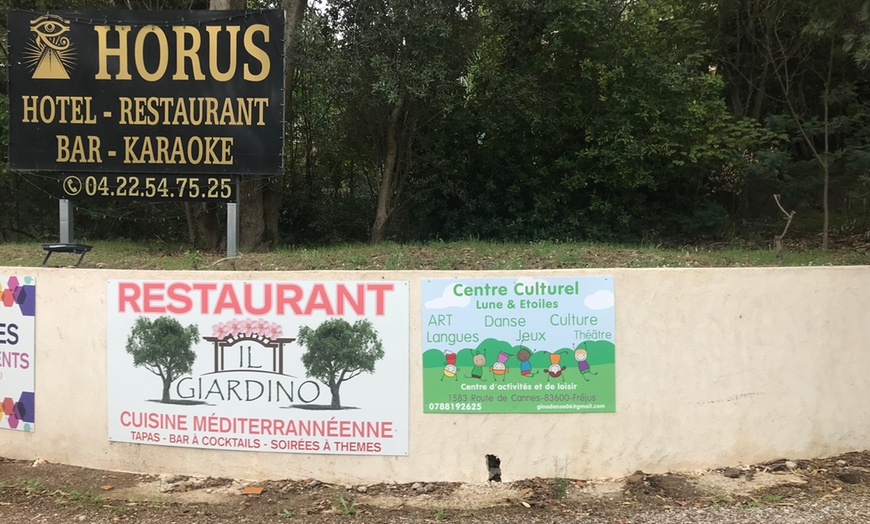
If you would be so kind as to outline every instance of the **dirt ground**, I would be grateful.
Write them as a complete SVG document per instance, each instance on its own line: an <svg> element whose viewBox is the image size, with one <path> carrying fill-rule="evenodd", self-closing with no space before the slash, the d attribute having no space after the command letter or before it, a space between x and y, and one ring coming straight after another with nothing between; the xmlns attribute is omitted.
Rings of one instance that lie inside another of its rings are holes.
<svg viewBox="0 0 870 524"><path fill-rule="evenodd" d="M277 480L265 482L249 482L227 479L145 475L97 470L50 463L41 460L25 461L0 458L0 522L65 523L120 523L182 524L233 522L271 523L302 522L429 522L448 520L459 522L513 521L518 522L560 522L569 517L594 517L599 522L634 523L633 515L679 508L735 507L748 509L761 507L815 505L830 501L865 500L870 494L870 452L864 451L826 458L802 460L778 460L769 463L704 471L650 475L640 472L617 479L590 479L536 478L513 482L470 484L448 483L381 484L348 486L327 484L314 479Z"/></svg>

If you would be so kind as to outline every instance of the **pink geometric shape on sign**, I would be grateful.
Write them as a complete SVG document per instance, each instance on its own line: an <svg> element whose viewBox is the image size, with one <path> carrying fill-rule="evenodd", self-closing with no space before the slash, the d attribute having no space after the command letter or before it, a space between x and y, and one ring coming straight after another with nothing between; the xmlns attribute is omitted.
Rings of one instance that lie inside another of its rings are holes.
<svg viewBox="0 0 870 524"><path fill-rule="evenodd" d="M5 307L11 307L15 302L14 294L12 289L8 289L3 290L2 295L0 295L0 299Z"/></svg>
<svg viewBox="0 0 870 524"><path fill-rule="evenodd" d="M7 284L7 288L14 290L15 288L19 287L19 281L16 276L11 276L8 281Z"/></svg>
<svg viewBox="0 0 870 524"><path fill-rule="evenodd" d="M10 428L15 429L17 428L19 421L18 417L17 417L13 414L8 417L8 424Z"/></svg>
<svg viewBox="0 0 870 524"><path fill-rule="evenodd" d="M7 397L3 399L2 406L3 412L5 415L10 416L14 413L15 404L12 398Z"/></svg>

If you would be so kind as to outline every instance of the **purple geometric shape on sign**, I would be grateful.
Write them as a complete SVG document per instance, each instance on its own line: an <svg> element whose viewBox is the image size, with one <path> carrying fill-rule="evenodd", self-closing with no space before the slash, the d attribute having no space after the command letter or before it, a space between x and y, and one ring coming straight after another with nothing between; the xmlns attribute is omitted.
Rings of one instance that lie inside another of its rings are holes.
<svg viewBox="0 0 870 524"><path fill-rule="evenodd" d="M15 414L13 414L8 417L8 421L7 422L10 428L15 429L17 428L19 420Z"/></svg>
<svg viewBox="0 0 870 524"><path fill-rule="evenodd" d="M22 313L25 316L33 317L35 314L35 285L24 285L19 287L20 291L17 302Z"/></svg>
<svg viewBox="0 0 870 524"><path fill-rule="evenodd" d="M7 282L7 286L6 287L13 290L19 286L19 281L16 276L11 276Z"/></svg>
<svg viewBox="0 0 870 524"><path fill-rule="evenodd" d="M12 289L6 288L8 289L4 289L0 295L0 299L5 307L11 307L15 302L14 294Z"/></svg>
<svg viewBox="0 0 870 524"><path fill-rule="evenodd" d="M18 409L21 421L33 423L35 422L34 412L35 400L35 396L34 392L23 391L16 405Z"/></svg>
<svg viewBox="0 0 870 524"><path fill-rule="evenodd" d="M14 403L13 398L7 397L3 399L2 404L3 413L8 416L11 416L13 413L14 407Z"/></svg>

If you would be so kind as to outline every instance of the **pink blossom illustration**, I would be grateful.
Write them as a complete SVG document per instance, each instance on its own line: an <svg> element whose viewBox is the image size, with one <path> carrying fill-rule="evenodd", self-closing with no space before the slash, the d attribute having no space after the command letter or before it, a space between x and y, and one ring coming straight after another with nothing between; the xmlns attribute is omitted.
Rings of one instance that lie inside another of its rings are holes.
<svg viewBox="0 0 870 524"><path fill-rule="evenodd" d="M270 341L278 338L283 335L283 328L279 324L263 319L257 319L247 318L245 319L233 319L226 322L219 322L212 326L212 335L219 340L233 339L241 337L260 338Z"/></svg>

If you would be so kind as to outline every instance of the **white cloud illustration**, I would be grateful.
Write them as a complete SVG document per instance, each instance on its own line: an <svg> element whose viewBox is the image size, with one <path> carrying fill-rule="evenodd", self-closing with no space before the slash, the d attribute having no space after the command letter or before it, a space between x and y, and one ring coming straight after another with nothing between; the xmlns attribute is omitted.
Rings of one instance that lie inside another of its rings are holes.
<svg viewBox="0 0 870 524"><path fill-rule="evenodd" d="M537 283L542 283L543 285L547 285L547 281L545 279L530 277L518 277L516 282L525 286L533 287Z"/></svg>
<svg viewBox="0 0 870 524"><path fill-rule="evenodd" d="M584 298L584 305L588 308L594 310L598 310L612 308L614 305L614 296L612 292L608 290L600 290Z"/></svg>
<svg viewBox="0 0 870 524"><path fill-rule="evenodd" d="M428 309L443 309L453 307L466 307L470 302L472 297L464 296L457 296L451 292L452 286L446 286L441 296L430 300L425 303L425 307Z"/></svg>

